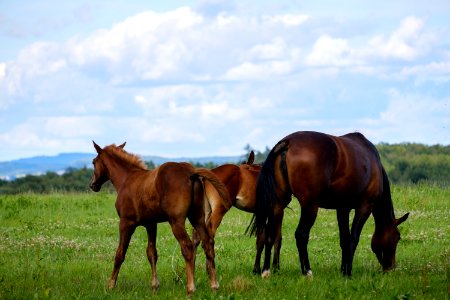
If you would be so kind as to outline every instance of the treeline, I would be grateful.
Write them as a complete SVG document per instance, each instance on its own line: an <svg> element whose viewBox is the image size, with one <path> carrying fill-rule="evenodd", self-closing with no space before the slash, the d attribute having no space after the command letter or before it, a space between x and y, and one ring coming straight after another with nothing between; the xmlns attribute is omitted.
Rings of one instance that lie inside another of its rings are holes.
<svg viewBox="0 0 450 300"><path fill-rule="evenodd" d="M418 144L405 143L401 144L388 144L382 143L377 145L383 164L392 183L417 183L423 181L440 183L446 186L450 186L450 146L443 146L439 145L429 146ZM11 181L0 180L0 194L13 194L25 192L48 193L55 191L70 192L85 192L89 191L89 184L94 170L87 168L81 169L67 169L62 175L52 172L48 172L43 175L30 175ZM262 163L269 153L270 149L266 147L264 151L255 151L255 163ZM211 169L217 166L214 162L210 162L205 164L194 163L194 167L203 167ZM112 186L109 182L101 189L109 191L114 191ZM146 162L150 170L156 167L152 161ZM248 154L241 156L241 162L247 161ZM248 153L253 149L248 145L243 149Z"/></svg>
<svg viewBox="0 0 450 300"><path fill-rule="evenodd" d="M428 146L421 144L406 143L398 144L388 144L382 143L377 145L383 164L389 177L392 182L397 183L409 182L416 183L423 181L429 181L450 184L450 146L444 146L440 145Z"/></svg>

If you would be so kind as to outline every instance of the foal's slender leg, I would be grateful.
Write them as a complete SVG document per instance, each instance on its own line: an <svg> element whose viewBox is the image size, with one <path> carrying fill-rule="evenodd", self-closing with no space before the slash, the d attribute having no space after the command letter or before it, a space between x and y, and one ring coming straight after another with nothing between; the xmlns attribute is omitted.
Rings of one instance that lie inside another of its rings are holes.
<svg viewBox="0 0 450 300"><path fill-rule="evenodd" d="M157 252L156 246L157 228L157 223L151 223L146 226L148 238L147 255L149 262L151 266L152 274L152 286L153 290L157 290L158 289L160 284L157 277L156 265L158 257Z"/></svg>
<svg viewBox="0 0 450 300"><path fill-rule="evenodd" d="M206 228L210 236L214 239L216 231L220 224L225 214L225 213L229 210L222 206L220 206L215 208L206 220ZM195 228L194 226L192 234L192 238L194 246L194 257L196 257L197 251L197 249L201 241L199 234ZM208 265L207 269L209 273Z"/></svg>
<svg viewBox="0 0 450 300"><path fill-rule="evenodd" d="M186 265L187 287L187 292L189 296L195 291L194 274L195 269L193 251L193 244L188 235L185 228L184 220L177 220L179 221L170 222L171 227L172 231L178 242L180 246L182 254L185 260Z"/></svg>
<svg viewBox="0 0 450 300"><path fill-rule="evenodd" d="M210 286L214 291L218 289L219 285L216 279L215 263L214 240L210 233L207 229L205 224L204 224L202 219L198 219L192 223L195 227L196 231L200 238L202 242L202 246L206 257L206 262L207 268L210 278Z"/></svg>
<svg viewBox="0 0 450 300"><path fill-rule="evenodd" d="M108 288L111 289L116 285L118 274L121 266L125 258L126 252L130 242L132 234L134 233L136 226L134 223L124 219L120 219L119 229L119 233L120 237L118 247L116 251L114 266L111 277L109 281Z"/></svg>
<svg viewBox="0 0 450 300"><path fill-rule="evenodd" d="M317 216L318 207L301 207L301 214L300 221L296 230L295 234L297 247L301 266L302 274L310 276L312 273L310 266L308 255L307 246L309 239L309 234Z"/></svg>
<svg viewBox="0 0 450 300"><path fill-rule="evenodd" d="M341 271L344 275L351 276L351 254L352 252L350 240L349 217L350 209L346 208L337 209L337 219L339 228L340 238L340 244L342 256L341 265Z"/></svg>

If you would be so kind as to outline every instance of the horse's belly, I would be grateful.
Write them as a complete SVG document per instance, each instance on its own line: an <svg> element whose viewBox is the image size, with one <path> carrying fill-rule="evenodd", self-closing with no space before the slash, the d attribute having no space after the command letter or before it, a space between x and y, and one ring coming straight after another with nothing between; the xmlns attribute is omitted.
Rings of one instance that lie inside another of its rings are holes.
<svg viewBox="0 0 450 300"><path fill-rule="evenodd" d="M360 201L357 201L359 197L349 192L345 192L345 193L341 191L338 193L334 192L327 193L321 197L318 202L320 208L330 209L347 208L354 209Z"/></svg>
<svg viewBox="0 0 450 300"><path fill-rule="evenodd" d="M251 203L246 197L238 195L236 198L235 203L234 205L239 209L248 212L254 212L255 210L255 203Z"/></svg>

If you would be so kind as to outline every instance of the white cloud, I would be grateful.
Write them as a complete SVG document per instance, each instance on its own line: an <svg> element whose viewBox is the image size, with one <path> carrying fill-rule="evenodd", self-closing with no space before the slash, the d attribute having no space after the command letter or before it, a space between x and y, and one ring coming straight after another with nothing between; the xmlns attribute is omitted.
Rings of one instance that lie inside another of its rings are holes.
<svg viewBox="0 0 450 300"><path fill-rule="evenodd" d="M4 63L0 63L0 81L4 79L5 77L6 64Z"/></svg>
<svg viewBox="0 0 450 300"><path fill-rule="evenodd" d="M93 136L101 128L99 119L94 117L82 117L78 118L72 117L61 117L49 118L33 117L15 125L7 132L0 133L0 142L4 147L3 153L8 156L20 154L22 156L36 155L37 153L56 154L63 152L71 152L75 149L80 149L77 151L87 151L86 147Z"/></svg>
<svg viewBox="0 0 450 300"><path fill-rule="evenodd" d="M282 15L267 15L262 18L264 21L275 22L279 22L286 26L298 26L304 23L310 19L310 16L301 14L286 14Z"/></svg>
<svg viewBox="0 0 450 300"><path fill-rule="evenodd" d="M404 67L400 72L400 76L405 77L417 77L417 82L424 83L430 81L438 83L446 83L450 81L450 61L441 61L439 62L432 62L427 64Z"/></svg>
<svg viewBox="0 0 450 300"><path fill-rule="evenodd" d="M369 48L367 52L375 56L379 56L383 58L392 58L409 61L413 60L426 53L430 48L434 38L432 34L425 32L424 27L425 22L421 19L413 16L411 16L402 20L402 21L398 29L396 30L387 38L383 35L376 36L369 41Z"/></svg>
<svg viewBox="0 0 450 300"><path fill-rule="evenodd" d="M327 35L324 35L319 37L313 46L311 53L307 56L306 60L306 64L313 66L346 66L350 65L359 64L353 57L353 52L354 52L348 44L347 40L340 38L333 38Z"/></svg>
<svg viewBox="0 0 450 300"><path fill-rule="evenodd" d="M226 80L265 80L279 76L283 76L289 74L292 70L292 66L291 62L282 60L275 60L271 61L259 63L249 62L245 62L237 66L230 69L224 74L222 78Z"/></svg>

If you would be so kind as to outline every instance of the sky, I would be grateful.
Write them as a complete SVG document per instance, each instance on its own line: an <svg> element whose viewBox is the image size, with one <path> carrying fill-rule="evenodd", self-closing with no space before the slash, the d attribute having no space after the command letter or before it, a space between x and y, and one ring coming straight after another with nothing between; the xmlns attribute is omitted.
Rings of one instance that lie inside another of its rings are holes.
<svg viewBox="0 0 450 300"><path fill-rule="evenodd" d="M186 157L242 155L247 144L261 152L292 132L310 130L339 135L359 131L374 143L397 143L450 144L450 4L448 0L368 1L350 0L336 1L238 0L164 1L112 1L0 0L0 161L70 152L93 152L92 139L101 146L126 142L128 151L141 155L157 155L167 157Z"/></svg>

